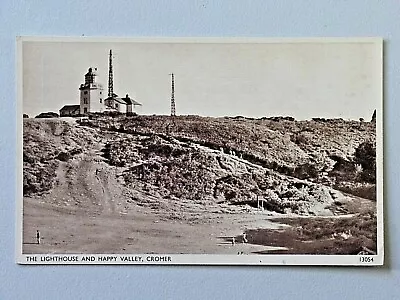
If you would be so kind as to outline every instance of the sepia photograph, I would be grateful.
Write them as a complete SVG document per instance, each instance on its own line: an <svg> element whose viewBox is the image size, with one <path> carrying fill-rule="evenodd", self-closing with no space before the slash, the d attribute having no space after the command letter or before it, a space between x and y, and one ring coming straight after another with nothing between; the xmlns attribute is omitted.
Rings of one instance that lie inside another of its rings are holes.
<svg viewBox="0 0 400 300"><path fill-rule="evenodd" d="M383 77L382 38L95 38L19 37L17 41L18 141L19 183L17 197L17 216L16 261L22 264L143 264L261 265L382 265L384 256L383 225Z"/></svg>

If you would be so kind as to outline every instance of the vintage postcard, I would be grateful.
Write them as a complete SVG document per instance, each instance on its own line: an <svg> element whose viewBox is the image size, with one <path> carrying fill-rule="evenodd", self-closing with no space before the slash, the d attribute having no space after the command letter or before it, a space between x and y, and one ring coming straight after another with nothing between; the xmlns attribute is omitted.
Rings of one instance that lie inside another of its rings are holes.
<svg viewBox="0 0 400 300"><path fill-rule="evenodd" d="M114 264L267 265L382 265L384 252L383 233L383 109L382 38L318 38L296 39L235 38L61 38L18 37L17 41L18 107L18 177L16 259L19 264Z"/></svg>

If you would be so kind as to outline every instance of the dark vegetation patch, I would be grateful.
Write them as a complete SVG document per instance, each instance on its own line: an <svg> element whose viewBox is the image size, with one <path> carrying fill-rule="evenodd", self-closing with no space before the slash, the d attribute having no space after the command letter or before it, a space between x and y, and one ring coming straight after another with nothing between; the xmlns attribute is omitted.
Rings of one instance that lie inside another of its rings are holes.
<svg viewBox="0 0 400 300"><path fill-rule="evenodd" d="M362 182L363 181L370 183L376 183L376 146L375 142L366 141L362 143L356 148L355 155L355 160L354 158L355 163L360 165L362 169L361 170L359 176L358 181Z"/></svg>
<svg viewBox="0 0 400 300"><path fill-rule="evenodd" d="M367 199L376 200L376 142L366 141L362 143L355 149L355 153L353 158L349 160L338 156L330 156L336 162L333 168L328 175L334 179L334 187L343 192Z"/></svg>
<svg viewBox="0 0 400 300"><path fill-rule="evenodd" d="M57 118L60 116L56 113L52 112L47 112L45 113L41 113L38 115L34 117L36 118Z"/></svg>
<svg viewBox="0 0 400 300"><path fill-rule="evenodd" d="M55 172L57 168L58 164L54 161L50 161L35 167L27 166L24 161L23 189L23 194L26 195L48 191L52 188L56 174Z"/></svg>
<svg viewBox="0 0 400 300"><path fill-rule="evenodd" d="M376 253L377 249L377 225L376 214L371 212L364 212L353 217L345 218L288 218L274 219L274 222L291 225L291 227L277 230L265 229L251 229L246 231L247 237L249 243L268 246L286 247L290 250L282 250L267 252L264 254L317 254L336 255L340 254L347 255L356 255L364 249L368 249ZM236 238L240 239L240 235Z"/></svg>
<svg viewBox="0 0 400 300"><path fill-rule="evenodd" d="M57 156L54 158L60 161L64 161L65 162L72 158L76 155L82 153L82 149L80 148L75 148L69 151L63 151L59 152Z"/></svg>
<svg viewBox="0 0 400 300"><path fill-rule="evenodd" d="M359 197L366 199L372 200L376 201L377 193L375 184L347 182L341 182L336 184L335 184L334 188L345 193Z"/></svg>

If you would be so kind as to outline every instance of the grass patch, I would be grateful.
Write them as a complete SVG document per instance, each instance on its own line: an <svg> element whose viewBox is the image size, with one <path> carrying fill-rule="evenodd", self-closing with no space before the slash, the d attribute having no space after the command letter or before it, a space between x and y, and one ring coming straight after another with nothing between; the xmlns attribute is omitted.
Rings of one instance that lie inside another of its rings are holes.
<svg viewBox="0 0 400 300"><path fill-rule="evenodd" d="M376 184L364 183L365 184L348 182L346 183L340 183L335 185L335 188L340 191L352 195L366 199L376 201L377 194L376 191Z"/></svg>
<svg viewBox="0 0 400 300"><path fill-rule="evenodd" d="M307 254L344 255L356 255L365 248L377 252L377 223L376 214L371 212L366 213L355 215L354 217L344 218L287 218L275 219L276 222L290 225L291 227L277 230L265 229L251 229L246 231L247 237L249 243L269 246L281 246L286 247L290 250L283 251L283 250L261 253L262 254Z"/></svg>

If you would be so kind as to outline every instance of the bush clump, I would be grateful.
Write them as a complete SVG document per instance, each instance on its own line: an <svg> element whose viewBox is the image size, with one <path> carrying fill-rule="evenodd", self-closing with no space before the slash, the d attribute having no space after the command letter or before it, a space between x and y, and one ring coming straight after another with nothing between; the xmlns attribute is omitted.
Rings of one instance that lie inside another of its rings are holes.
<svg viewBox="0 0 400 300"><path fill-rule="evenodd" d="M369 142L363 142L356 148L355 155L355 163L361 165L362 169L360 176L361 180L370 183L376 183L376 147L375 143Z"/></svg>

